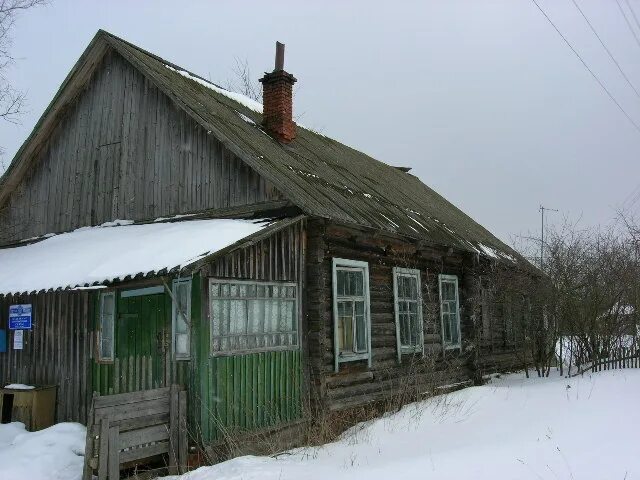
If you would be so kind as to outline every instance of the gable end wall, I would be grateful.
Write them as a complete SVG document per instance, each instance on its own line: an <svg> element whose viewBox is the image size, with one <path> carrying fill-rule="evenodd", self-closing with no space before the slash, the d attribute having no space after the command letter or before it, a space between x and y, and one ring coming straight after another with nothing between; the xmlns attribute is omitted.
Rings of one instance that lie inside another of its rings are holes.
<svg viewBox="0 0 640 480"><path fill-rule="evenodd" d="M86 88L67 109L47 142L40 150L29 171L0 210L0 245L47 233L67 231L83 226L99 224L116 219L143 220L207 209L229 207L283 199L279 192L202 128L124 59L115 53L108 53Z"/></svg>

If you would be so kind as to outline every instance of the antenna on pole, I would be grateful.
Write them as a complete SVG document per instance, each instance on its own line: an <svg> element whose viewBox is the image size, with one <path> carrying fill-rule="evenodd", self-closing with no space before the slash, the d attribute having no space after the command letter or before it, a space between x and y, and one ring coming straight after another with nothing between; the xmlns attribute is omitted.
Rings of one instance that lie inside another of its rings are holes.
<svg viewBox="0 0 640 480"><path fill-rule="evenodd" d="M559 210L555 209L547 208L542 205L540 205L539 210L541 213L541 236L540 259L540 265L541 271L543 268L543 262L544 242L544 215L545 211L559 212L557 211Z"/></svg>

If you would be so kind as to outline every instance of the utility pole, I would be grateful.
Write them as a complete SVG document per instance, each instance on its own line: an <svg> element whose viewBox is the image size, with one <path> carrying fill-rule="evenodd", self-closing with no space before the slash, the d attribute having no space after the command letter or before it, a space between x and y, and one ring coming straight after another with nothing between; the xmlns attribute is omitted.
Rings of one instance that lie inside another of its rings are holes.
<svg viewBox="0 0 640 480"><path fill-rule="evenodd" d="M559 210L555 209L547 208L542 205L540 205L539 210L541 213L541 244L540 251L541 249L540 256L540 267L542 271L543 269L543 261L544 241L544 215L545 211L559 212L557 211Z"/></svg>

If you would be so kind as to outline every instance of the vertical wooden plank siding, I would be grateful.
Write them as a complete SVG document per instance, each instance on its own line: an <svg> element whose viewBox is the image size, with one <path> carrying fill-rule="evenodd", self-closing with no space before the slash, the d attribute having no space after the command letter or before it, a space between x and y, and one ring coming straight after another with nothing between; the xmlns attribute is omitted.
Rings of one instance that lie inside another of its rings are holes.
<svg viewBox="0 0 640 480"><path fill-rule="evenodd" d="M24 303L33 305L33 330L24 330L24 350L13 350L13 332L8 334L7 353L0 353L0 380L3 384L16 383L47 385L57 385L57 421L85 422L91 397L90 381L93 344L93 334L94 296L91 292L71 291L43 293L35 295L0 296L0 328L8 329L8 313L10 305Z"/></svg>
<svg viewBox="0 0 640 480"><path fill-rule="evenodd" d="M207 441L223 440L225 435L282 424L300 418L302 401L300 385L302 372L300 350L263 352L212 358L209 363L210 387L215 394L208 413L202 421L207 423L205 431L210 432Z"/></svg>
<svg viewBox="0 0 640 480"><path fill-rule="evenodd" d="M226 435L287 423L302 417L303 396L307 392L302 388L305 371L302 346L306 341L302 338L298 349L283 351L266 351L237 355L211 357L210 352L210 328L208 286L208 277L296 282L298 286L299 328L303 325L304 263L304 251L305 245L304 222L299 222L255 244L220 258L205 266L201 272L201 290L199 294L202 299L201 323L194 331L194 351L197 352L199 388L192 401L194 411L199 413L193 420L198 424L203 441L209 443L224 439Z"/></svg>
<svg viewBox="0 0 640 480"><path fill-rule="evenodd" d="M89 83L86 89L68 109L39 153L33 167L0 210L0 245L47 233L66 231L86 225L95 225L118 218L141 220L205 209L236 206L284 198L273 186L231 153L121 57L115 53L108 55Z"/></svg>

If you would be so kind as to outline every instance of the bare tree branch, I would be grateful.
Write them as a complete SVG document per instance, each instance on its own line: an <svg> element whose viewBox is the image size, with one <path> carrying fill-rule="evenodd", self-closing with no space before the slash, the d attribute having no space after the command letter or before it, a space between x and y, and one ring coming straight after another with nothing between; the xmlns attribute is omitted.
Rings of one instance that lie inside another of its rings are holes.
<svg viewBox="0 0 640 480"><path fill-rule="evenodd" d="M232 71L234 78L227 81L227 89L241 94L261 103L262 101L262 88L256 77L254 78L248 64L248 60L242 60L237 57L235 59L235 64Z"/></svg>
<svg viewBox="0 0 640 480"><path fill-rule="evenodd" d="M31 8L45 5L48 0L0 0L0 118L11 123L17 123L19 115L22 113L25 102L25 94L9 84L6 78L5 72L8 66L12 64L14 60L10 53L12 42L11 32L14 26L18 15L23 12Z"/></svg>

